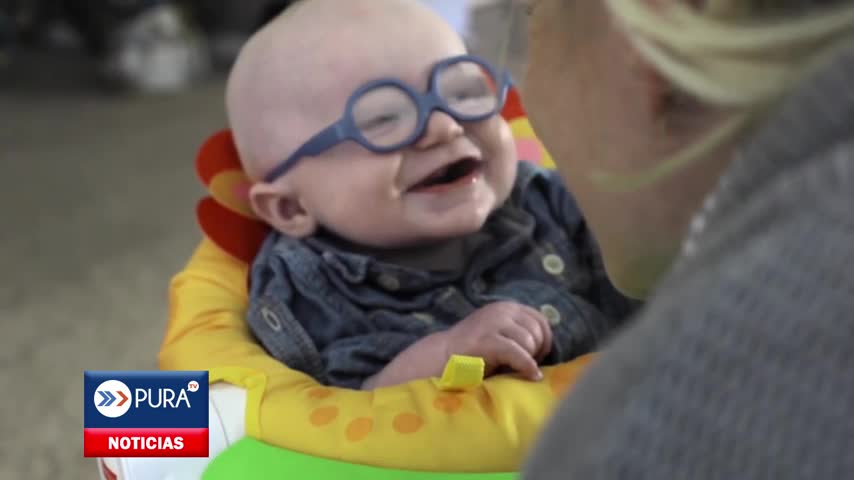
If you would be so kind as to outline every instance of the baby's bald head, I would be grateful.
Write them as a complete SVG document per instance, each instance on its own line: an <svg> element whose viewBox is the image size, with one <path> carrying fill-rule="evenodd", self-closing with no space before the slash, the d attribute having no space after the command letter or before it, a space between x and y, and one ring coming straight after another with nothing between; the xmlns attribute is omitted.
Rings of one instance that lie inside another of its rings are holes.
<svg viewBox="0 0 854 480"><path fill-rule="evenodd" d="M231 72L226 93L226 106L232 131L245 171L256 181L309 138L341 115L347 98L358 85L377 77L394 76L416 83L425 72L421 68L449 55L463 53L465 49L459 36L435 13L414 0L300 0L256 33L243 48Z"/></svg>

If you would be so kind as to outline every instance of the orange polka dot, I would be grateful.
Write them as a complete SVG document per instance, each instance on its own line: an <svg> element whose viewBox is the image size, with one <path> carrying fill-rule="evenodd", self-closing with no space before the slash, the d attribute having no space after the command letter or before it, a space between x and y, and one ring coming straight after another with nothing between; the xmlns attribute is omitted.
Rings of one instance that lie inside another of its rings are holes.
<svg viewBox="0 0 854 480"><path fill-rule="evenodd" d="M333 395L335 393L332 389L321 387L316 387L309 390L308 395L309 398L319 400L327 398Z"/></svg>
<svg viewBox="0 0 854 480"><path fill-rule="evenodd" d="M362 440L372 431L373 425L373 420L369 418L363 417L362 418L358 418L350 422L347 427L345 434L347 439L352 442L357 442Z"/></svg>
<svg viewBox="0 0 854 480"><path fill-rule="evenodd" d="M552 372L549 378L549 384L553 393L558 396L561 396L566 393L570 386L576 382L583 371L582 365L571 363L555 368Z"/></svg>
<svg viewBox="0 0 854 480"><path fill-rule="evenodd" d="M562 396L568 389L568 388L573 376L566 371L558 370L553 373L550 378L549 381L550 386L553 393L558 396Z"/></svg>
<svg viewBox="0 0 854 480"><path fill-rule="evenodd" d="M437 396L433 403L434 408L449 414L456 412L461 408L463 401L459 395L447 394Z"/></svg>
<svg viewBox="0 0 854 480"><path fill-rule="evenodd" d="M331 406L327 406L325 407L317 408L310 414L310 422L316 426L324 426L330 423L336 419L339 412L337 407Z"/></svg>
<svg viewBox="0 0 854 480"><path fill-rule="evenodd" d="M395 417L392 424L394 429L399 433L406 434L417 432L422 427L424 423L423 419L419 416L413 413L402 413Z"/></svg>

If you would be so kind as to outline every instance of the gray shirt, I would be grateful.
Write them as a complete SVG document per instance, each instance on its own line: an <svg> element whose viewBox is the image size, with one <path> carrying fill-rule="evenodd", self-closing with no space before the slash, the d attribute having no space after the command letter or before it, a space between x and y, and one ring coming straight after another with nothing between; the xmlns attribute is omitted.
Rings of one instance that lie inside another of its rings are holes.
<svg viewBox="0 0 854 480"><path fill-rule="evenodd" d="M603 351L601 357L557 410L524 469L523 479L651 479L729 480L740 479L854 479L854 52L851 48L792 95L745 147L697 218L680 259L643 310Z"/></svg>

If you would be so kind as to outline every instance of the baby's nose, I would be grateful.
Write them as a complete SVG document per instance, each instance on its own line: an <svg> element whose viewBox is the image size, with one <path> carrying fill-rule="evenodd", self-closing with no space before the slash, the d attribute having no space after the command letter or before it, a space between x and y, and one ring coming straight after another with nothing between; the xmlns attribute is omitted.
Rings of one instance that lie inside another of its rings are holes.
<svg viewBox="0 0 854 480"><path fill-rule="evenodd" d="M449 115L440 111L435 111L430 115L424 132L420 139L415 144L416 148L422 149L429 148L435 145L443 143L453 139L465 133L462 125Z"/></svg>

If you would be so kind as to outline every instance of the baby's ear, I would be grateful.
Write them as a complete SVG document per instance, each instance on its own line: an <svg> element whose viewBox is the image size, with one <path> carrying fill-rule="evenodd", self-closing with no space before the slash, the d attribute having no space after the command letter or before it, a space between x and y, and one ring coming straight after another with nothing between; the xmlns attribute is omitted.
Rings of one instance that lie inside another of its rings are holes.
<svg viewBox="0 0 854 480"><path fill-rule="evenodd" d="M256 183L250 189L249 195L251 207L257 216L277 231L294 238L302 238L313 234L318 226L316 219L302 205L300 200L288 186L279 180L278 184L264 183Z"/></svg>

